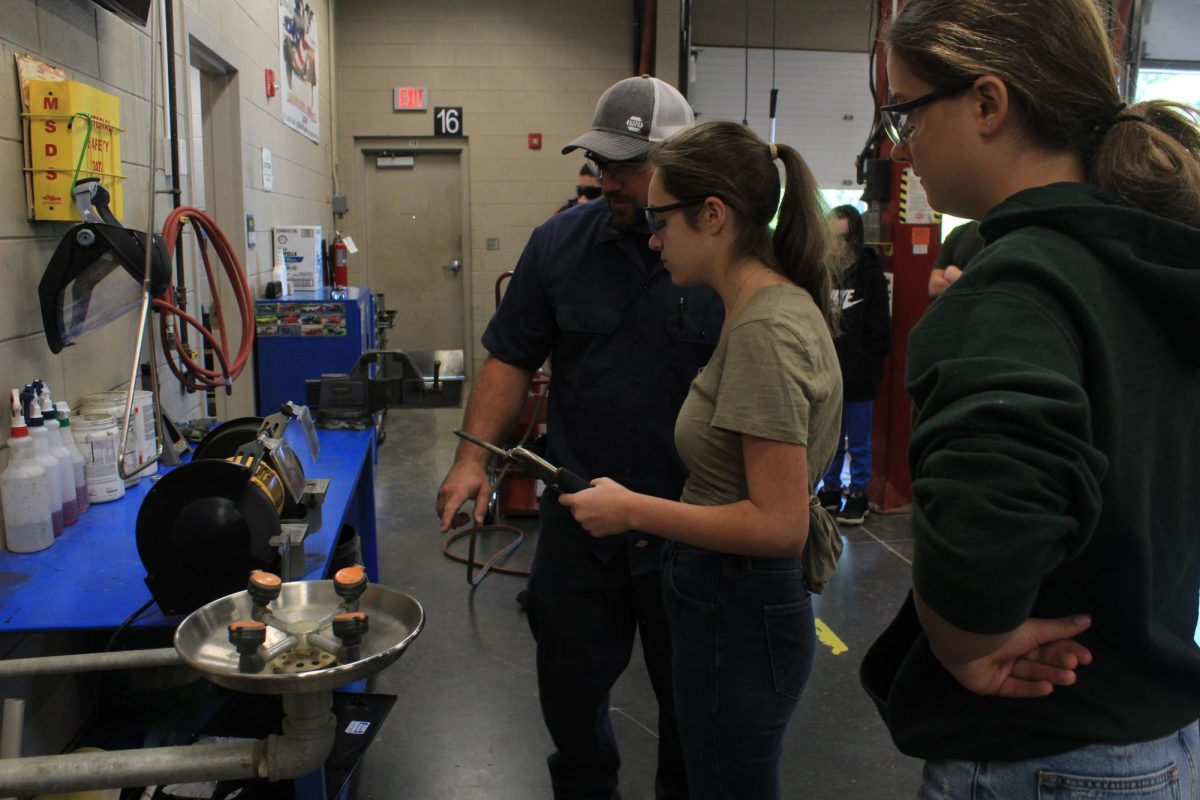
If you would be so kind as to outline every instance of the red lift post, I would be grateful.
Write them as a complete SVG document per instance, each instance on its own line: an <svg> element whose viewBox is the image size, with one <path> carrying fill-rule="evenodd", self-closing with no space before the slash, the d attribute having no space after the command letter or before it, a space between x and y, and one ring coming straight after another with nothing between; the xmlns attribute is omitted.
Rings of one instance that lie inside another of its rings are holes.
<svg viewBox="0 0 1200 800"><path fill-rule="evenodd" d="M879 226L878 246L885 270L892 276L892 351L885 363L880 395L875 402L873 424L873 475L868 494L872 507L884 513L906 513L911 507L911 479L908 467L907 452L911 434L911 402L903 384L909 333L929 305L928 288L929 271L940 250L940 223L910 224L901 222L901 177L906 165L888 160L887 178L890 188L887 201L872 203L868 213L878 210ZM876 43L875 71L876 101L880 106L889 102L885 47ZM889 160L892 146L886 136L881 136L879 156ZM891 16L891 4L880 3L880 26L886 25Z"/></svg>

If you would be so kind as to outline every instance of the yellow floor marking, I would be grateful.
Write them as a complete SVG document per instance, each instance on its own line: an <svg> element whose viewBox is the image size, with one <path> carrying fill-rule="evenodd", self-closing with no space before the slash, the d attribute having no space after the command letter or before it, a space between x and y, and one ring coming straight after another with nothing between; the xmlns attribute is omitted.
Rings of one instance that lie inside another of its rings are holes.
<svg viewBox="0 0 1200 800"><path fill-rule="evenodd" d="M834 656L849 651L847 646L820 618L815 618L815 626L818 639L821 643L830 648Z"/></svg>

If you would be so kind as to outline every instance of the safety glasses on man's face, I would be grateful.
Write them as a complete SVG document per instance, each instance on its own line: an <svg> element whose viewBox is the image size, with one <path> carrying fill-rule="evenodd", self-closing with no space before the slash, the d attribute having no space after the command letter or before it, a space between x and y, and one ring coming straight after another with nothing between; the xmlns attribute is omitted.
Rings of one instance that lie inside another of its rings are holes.
<svg viewBox="0 0 1200 800"><path fill-rule="evenodd" d="M661 216L667 212L703 203L707 198L704 197L656 206L648 206L644 208L644 214L647 225L652 235L659 235L665 223Z"/></svg>
<svg viewBox="0 0 1200 800"><path fill-rule="evenodd" d="M883 129L894 145L898 147L904 145L913 135L915 128L909 121L909 115L915 109L939 100L965 91L973 86L976 78L967 82L933 91L909 101L881 106L879 110Z"/></svg>
<svg viewBox="0 0 1200 800"><path fill-rule="evenodd" d="M585 155L585 163L591 173L601 180L606 174L615 181L622 182L644 170L647 164L644 158L621 161L608 161L588 151Z"/></svg>

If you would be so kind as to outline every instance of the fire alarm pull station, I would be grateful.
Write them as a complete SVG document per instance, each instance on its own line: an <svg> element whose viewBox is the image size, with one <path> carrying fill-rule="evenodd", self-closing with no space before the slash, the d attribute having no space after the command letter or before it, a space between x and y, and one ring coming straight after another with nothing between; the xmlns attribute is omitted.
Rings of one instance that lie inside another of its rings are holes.
<svg viewBox="0 0 1200 800"><path fill-rule="evenodd" d="M530 133L528 136L528 147L532 150L540 150L542 147L542 135L539 133Z"/></svg>

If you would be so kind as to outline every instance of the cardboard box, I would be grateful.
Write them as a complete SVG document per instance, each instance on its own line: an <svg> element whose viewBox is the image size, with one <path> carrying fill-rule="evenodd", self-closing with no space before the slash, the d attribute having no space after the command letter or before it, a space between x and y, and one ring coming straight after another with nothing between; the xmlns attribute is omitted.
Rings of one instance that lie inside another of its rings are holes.
<svg viewBox="0 0 1200 800"><path fill-rule="evenodd" d="M276 226L274 230L274 246L277 251L282 250L287 269L288 289L290 294L320 291L324 286L324 254L322 226Z"/></svg>

